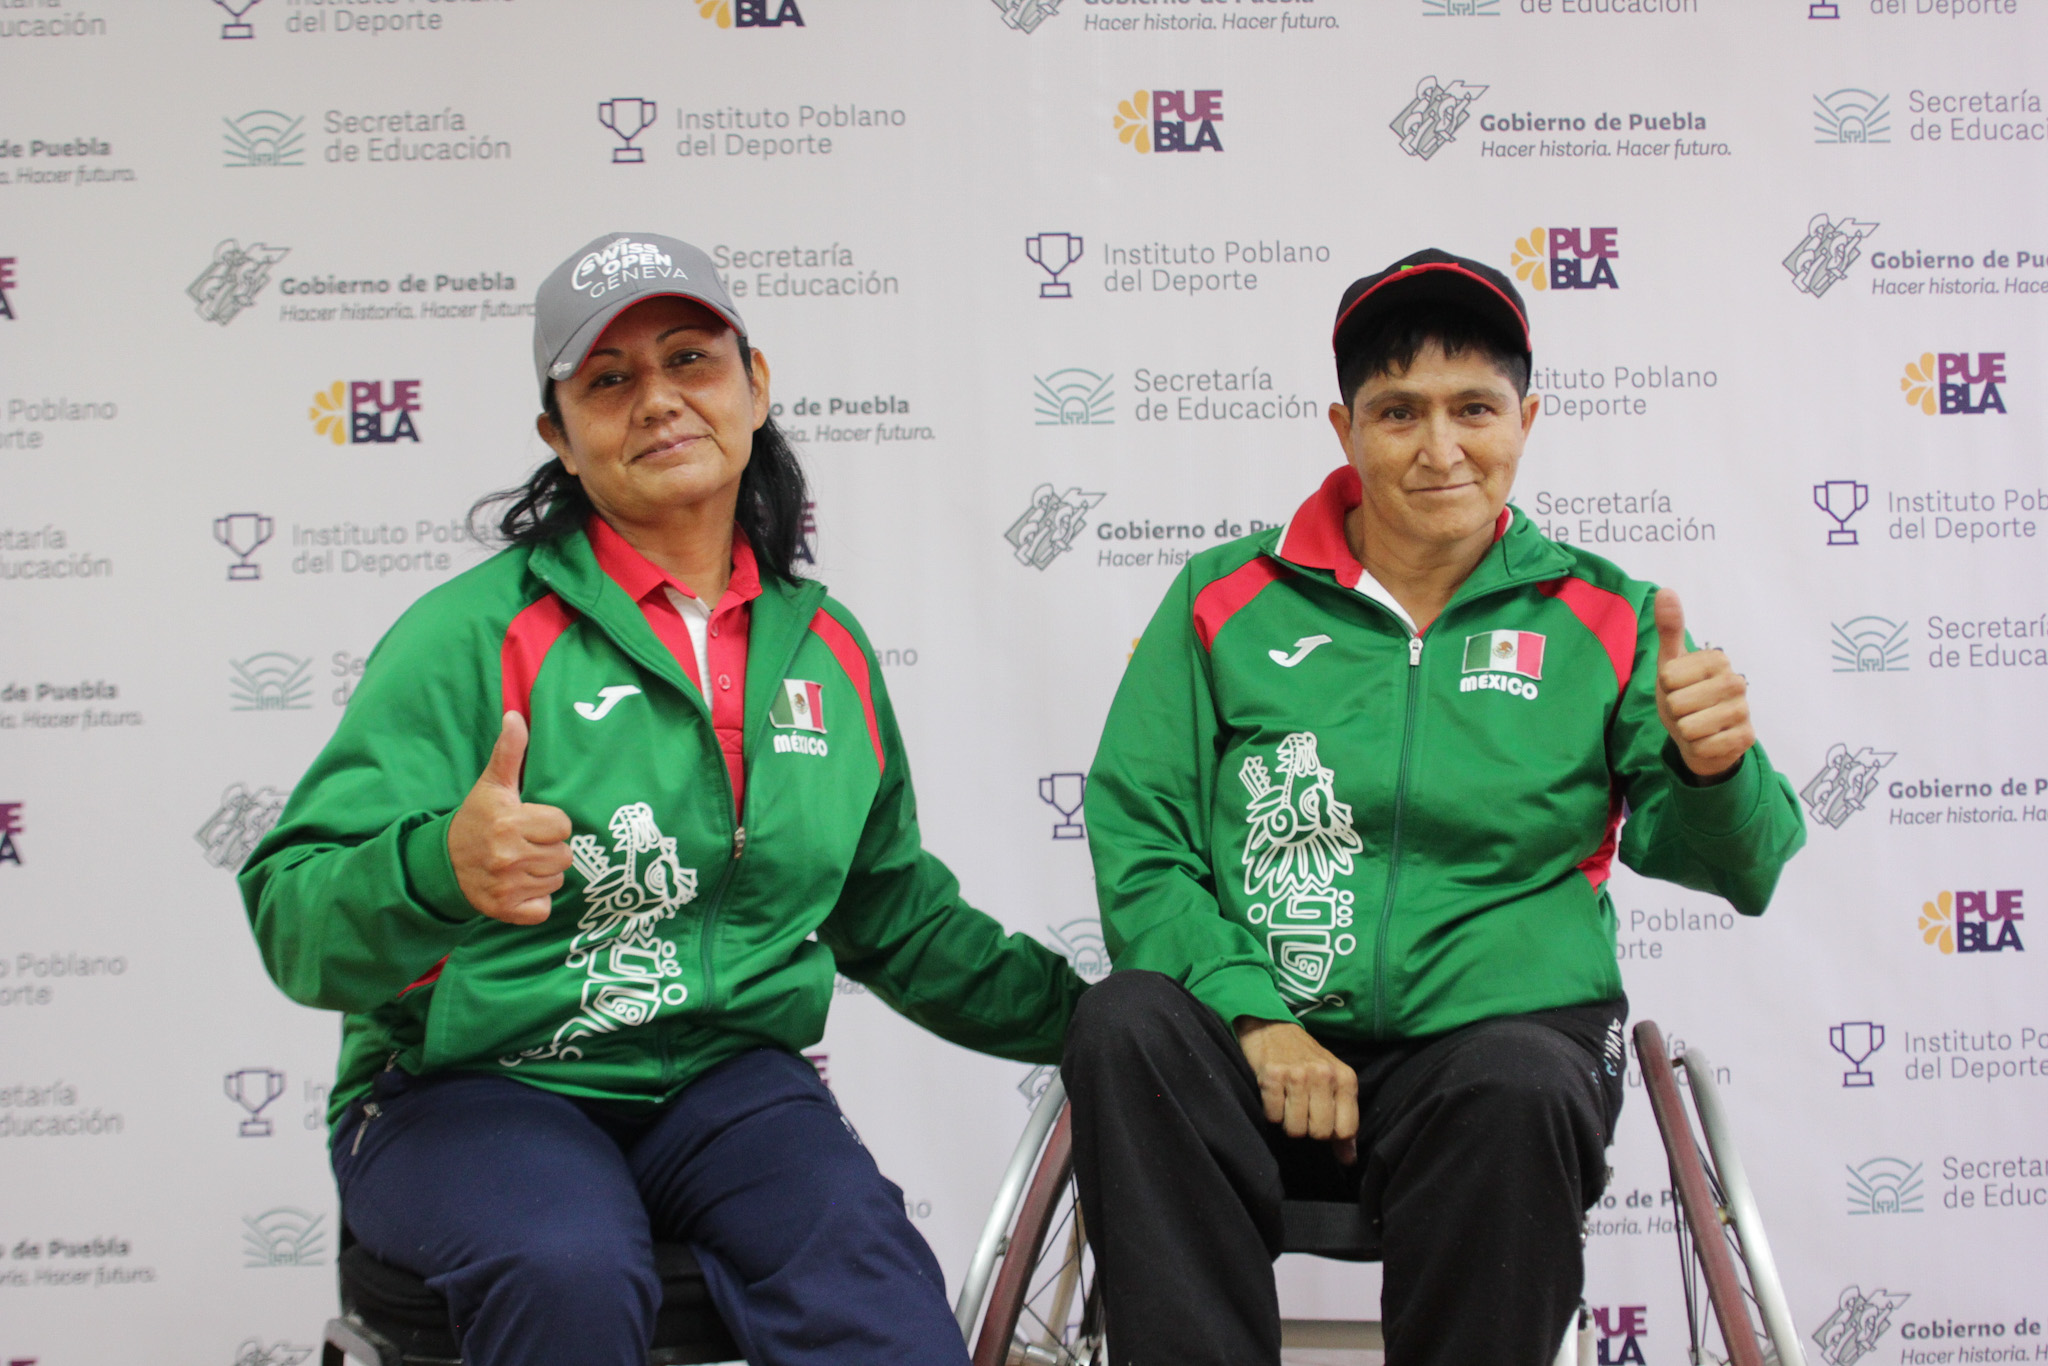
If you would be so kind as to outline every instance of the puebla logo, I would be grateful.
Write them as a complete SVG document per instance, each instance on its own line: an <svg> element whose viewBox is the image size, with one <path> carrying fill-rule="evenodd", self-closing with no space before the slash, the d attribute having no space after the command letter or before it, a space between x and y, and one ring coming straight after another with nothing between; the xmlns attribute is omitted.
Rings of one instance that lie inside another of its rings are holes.
<svg viewBox="0 0 2048 1366"><path fill-rule="evenodd" d="M1119 141L1139 153L1225 151L1217 126L1224 120L1221 89L1192 91L1138 90L1130 98L1118 102L1113 122Z"/></svg>
<svg viewBox="0 0 2048 1366"><path fill-rule="evenodd" d="M402 441L420 442L415 416L421 408L420 379L384 381L337 381L315 394L307 413L316 433L336 444L392 444Z"/></svg>
<svg viewBox="0 0 2048 1366"><path fill-rule="evenodd" d="M1619 255L1617 227L1563 228L1536 228L1515 242L1510 260L1516 277L1537 290L1589 290L1600 288L1619 289L1614 264Z"/></svg>
<svg viewBox="0 0 2048 1366"><path fill-rule="evenodd" d="M1957 415L2007 412L1999 386L2007 381L2004 352L1978 352L1972 365L1970 353L1925 353L1907 365L1899 383L1906 402L1928 415Z"/></svg>
<svg viewBox="0 0 2048 1366"><path fill-rule="evenodd" d="M719 28L777 28L786 24L798 27L806 26L796 0L696 0L700 18L713 20Z"/></svg>
<svg viewBox="0 0 2048 1366"><path fill-rule="evenodd" d="M1985 890L1941 891L1934 899L1923 903L1918 925L1924 944L1938 948L1942 954L2024 951L2018 922L2024 920L2022 889Z"/></svg>

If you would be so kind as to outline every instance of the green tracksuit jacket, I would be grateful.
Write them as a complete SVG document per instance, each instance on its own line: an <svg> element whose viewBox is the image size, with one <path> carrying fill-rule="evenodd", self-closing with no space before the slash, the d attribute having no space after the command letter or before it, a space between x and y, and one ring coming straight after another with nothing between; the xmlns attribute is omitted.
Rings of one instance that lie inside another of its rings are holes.
<svg viewBox="0 0 2048 1366"><path fill-rule="evenodd" d="M763 1044L797 1050L821 1039L837 967L908 1017L958 1044L1022 1061L1054 1061L1081 984L1059 956L964 904L954 877L921 846L910 775L879 667L858 625L818 584L765 579L753 603L746 670L744 818L736 822L731 782L704 698L578 532L535 549L512 548L422 597L380 642L333 736L240 876L247 908L267 970L293 1000L344 1013L344 1038L330 1121L390 1062L416 1073L458 1069L497 1073L569 1095L625 1105L659 1103L720 1061ZM446 846L452 815L482 772L508 708L531 714L522 796L568 813L575 861L544 925L521 928L478 915L459 890Z"/></svg>
<svg viewBox="0 0 2048 1366"><path fill-rule="evenodd" d="M1139 642L1113 705L1089 779L1085 807L1106 939L1116 966L1171 974L1223 1018L1298 1019L1315 1033L1353 1041L1423 1036L1498 1015L1607 1000L1620 995L1613 907L1604 886L1614 852L1635 871L1724 896L1746 915L1763 912L1784 863L1805 840L1797 800L1757 746L1722 784L1691 786L1655 712L1654 586L1628 578L1606 560L1546 539L1525 516L1507 510L1495 543L1427 633L1417 638L1363 574L1342 536L1343 515L1360 500L1357 475L1344 466L1283 527L1218 546L1189 560Z"/></svg>

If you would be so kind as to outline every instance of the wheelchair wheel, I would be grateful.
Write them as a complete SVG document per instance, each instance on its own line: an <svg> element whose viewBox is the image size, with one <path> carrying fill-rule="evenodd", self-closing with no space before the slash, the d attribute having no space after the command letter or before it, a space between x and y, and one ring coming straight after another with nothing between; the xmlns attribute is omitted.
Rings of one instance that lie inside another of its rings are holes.
<svg viewBox="0 0 2048 1366"><path fill-rule="evenodd" d="M1691 1047L1674 1061L1655 1022L1642 1021L1633 1030L1639 1063L1668 1159L1679 1210L1676 1226L1692 1363L1716 1362L1731 1366L1804 1366L1803 1354L1776 1271L1775 1262L1705 1056ZM1707 1144L1704 1157L1677 1081L1676 1070L1683 1069ZM1712 1317L1726 1355L1714 1355L1708 1345L1708 1318Z"/></svg>
<svg viewBox="0 0 2048 1366"><path fill-rule="evenodd" d="M1000 1192L955 1310L969 1334L973 1366L1095 1366L1106 1359L1100 1302L1072 1173L1071 1117L1057 1075L1039 1101ZM984 1301L978 1334L972 1331L976 1308Z"/></svg>

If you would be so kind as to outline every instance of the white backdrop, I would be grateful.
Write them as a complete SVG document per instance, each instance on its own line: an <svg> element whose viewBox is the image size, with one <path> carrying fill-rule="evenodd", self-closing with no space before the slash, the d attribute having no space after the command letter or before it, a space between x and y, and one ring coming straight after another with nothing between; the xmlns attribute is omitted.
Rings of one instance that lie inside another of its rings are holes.
<svg viewBox="0 0 2048 1366"><path fill-rule="evenodd" d="M56 1366L137 1358L202 1366L296 1361L331 1308L336 1216L320 1118L338 1027L283 1000L260 970L229 871L326 737L372 644L413 597L478 559L454 528L473 498L537 463L527 307L543 273L598 231L647 228L701 243L728 270L816 489L816 573L859 613L882 651L921 785L926 836L990 913L1100 965L1085 841L1055 837L1093 743L1131 644L1186 553L1288 515L1339 456L1319 413L1334 389L1324 338L1344 283L1429 244L1522 271L1533 313L1543 404L1516 500L1550 529L1684 591L1694 632L1730 650L1751 680L1766 747L1822 813L1765 919L1739 922L1715 899L1618 875L1624 969L1636 1010L1713 1055L1805 1333L1837 1317L1826 1361L2031 1360L2044 1353L2048 1025L2036 942L2048 800L2045 463L2044 0L1063 0L93 0L0 2L0 1359ZM1028 1069L951 1049L843 982L821 1065L955 1278L1025 1109ZM1588 1298L1605 1313L1604 1361L1680 1362L1684 1343L1660 1148L1636 1085L1591 1245ZM1290 1312L1365 1312L1373 1272L1289 1260ZM1044 489L1070 534L1009 533Z"/></svg>

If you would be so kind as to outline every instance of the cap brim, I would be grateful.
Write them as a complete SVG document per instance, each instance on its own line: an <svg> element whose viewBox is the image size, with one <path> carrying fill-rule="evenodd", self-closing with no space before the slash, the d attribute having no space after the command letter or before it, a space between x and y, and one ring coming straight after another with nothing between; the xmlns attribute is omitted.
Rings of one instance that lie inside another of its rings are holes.
<svg viewBox="0 0 2048 1366"><path fill-rule="evenodd" d="M1339 318L1332 332L1332 349L1342 352L1347 331L1355 330L1379 312L1397 303L1426 302L1448 302L1470 307L1505 325L1510 335L1518 339L1524 354L1532 351L1527 321L1506 294L1485 278L1453 262L1427 262L1393 274L1359 295Z"/></svg>
<svg viewBox="0 0 2048 1366"><path fill-rule="evenodd" d="M579 370L605 329L624 311L647 300L663 297L684 298L705 307L742 337L746 335L740 320L716 303L688 290L660 289L630 296L597 312L577 329L549 363L547 374L548 380L561 381L570 378Z"/></svg>

